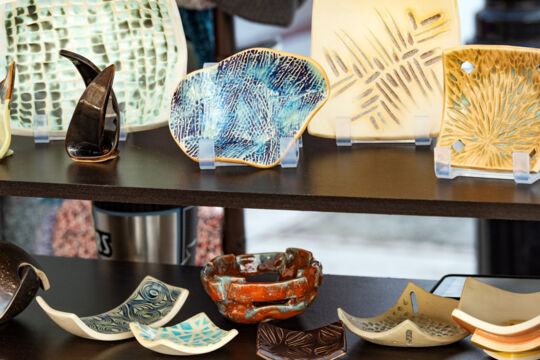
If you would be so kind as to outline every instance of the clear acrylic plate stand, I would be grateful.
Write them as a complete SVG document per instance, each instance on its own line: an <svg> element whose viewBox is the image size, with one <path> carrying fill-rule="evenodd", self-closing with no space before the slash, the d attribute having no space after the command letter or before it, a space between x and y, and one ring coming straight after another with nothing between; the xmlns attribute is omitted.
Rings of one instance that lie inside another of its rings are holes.
<svg viewBox="0 0 540 360"><path fill-rule="evenodd" d="M369 141L363 141L353 140L351 136L351 118L346 116L341 117L336 117L335 120L336 142L337 146L351 146L354 144L413 144L417 146L430 146L432 142L430 135L430 122L428 116L415 116L415 122L414 126L415 136L415 140L395 140L381 141L377 140Z"/></svg>
<svg viewBox="0 0 540 360"><path fill-rule="evenodd" d="M435 147L434 154L434 161L435 173L438 178L445 179L453 179L460 176L499 179L506 179L513 180L517 183L524 184L532 184L540 179L540 173L530 173L530 163L531 157L529 153L523 152L513 152L513 172L500 172L479 170L453 167L451 161L451 149L447 147Z"/></svg>
<svg viewBox="0 0 540 360"><path fill-rule="evenodd" d="M34 143L50 143L50 141L61 140L65 140L65 135L61 136L55 136L51 135L49 129L48 116L44 114L38 114L34 115L33 122L33 127ZM127 139L127 133L125 130L125 121L124 114L122 111L120 114L120 128L119 141L124 143Z"/></svg>
<svg viewBox="0 0 540 360"><path fill-rule="evenodd" d="M201 139L199 142L199 166L201 170L213 170L220 166L247 166L243 164L223 162L215 161L215 144L213 139ZM282 168L296 168L298 165L301 143L301 137L299 141L295 141L294 137L284 137L279 139L279 146L281 159L280 164Z"/></svg>

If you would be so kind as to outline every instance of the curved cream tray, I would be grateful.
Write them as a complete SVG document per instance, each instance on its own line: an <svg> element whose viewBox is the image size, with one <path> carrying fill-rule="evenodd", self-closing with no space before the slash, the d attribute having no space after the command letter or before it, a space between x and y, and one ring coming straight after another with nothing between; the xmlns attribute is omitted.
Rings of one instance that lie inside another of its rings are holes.
<svg viewBox="0 0 540 360"><path fill-rule="evenodd" d="M232 339L238 335L238 331L235 329L228 331L221 329L214 324L205 313L200 313L185 321L174 326L163 328L156 328L135 323L130 323L130 328L136 339L142 346L156 352L169 355L185 356L203 354L215 351L229 343Z"/></svg>
<svg viewBox="0 0 540 360"><path fill-rule="evenodd" d="M146 276L133 294L126 301L116 308L103 314L81 318L75 314L59 311L52 308L39 296L35 299L48 316L59 326L70 333L84 338L105 341L117 341L134 337L128 324L135 321L155 327L163 326L175 317L183 305L189 294L189 290L168 285L150 276ZM145 306L140 306L143 301Z"/></svg>
<svg viewBox="0 0 540 360"><path fill-rule="evenodd" d="M407 286L396 304L384 313L378 316L370 318L358 318L350 315L338 308L338 316L350 331L370 342L382 345L404 347L429 347L450 344L465 338L469 333L456 325L451 318L451 312L459 305L457 300L437 296L428 292L411 282ZM417 312L415 312L413 301L414 296L418 305Z"/></svg>
<svg viewBox="0 0 540 360"><path fill-rule="evenodd" d="M536 360L540 359L540 349L538 349L533 351L520 353L513 353L497 352L486 350L484 350L485 353L495 359L500 360L509 360L513 359L518 360Z"/></svg>
<svg viewBox="0 0 540 360"><path fill-rule="evenodd" d="M458 308L452 312L452 318L461 326L473 333L472 342L484 348L500 352L523 352L532 350L540 347L540 292L525 294L514 293L499 289L473 278L468 278L465 283Z"/></svg>

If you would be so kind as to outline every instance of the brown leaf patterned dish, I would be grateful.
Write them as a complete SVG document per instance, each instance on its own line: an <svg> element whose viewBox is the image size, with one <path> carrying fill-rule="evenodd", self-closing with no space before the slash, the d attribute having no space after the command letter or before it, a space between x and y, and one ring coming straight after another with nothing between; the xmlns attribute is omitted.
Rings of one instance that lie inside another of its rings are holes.
<svg viewBox="0 0 540 360"><path fill-rule="evenodd" d="M306 331L294 331L281 328L268 323L260 323L258 327L257 340L257 355L265 359L274 360L285 360L289 359L302 360L331 360L336 359L346 354L346 340L344 328L342 323L339 321L318 329Z"/></svg>

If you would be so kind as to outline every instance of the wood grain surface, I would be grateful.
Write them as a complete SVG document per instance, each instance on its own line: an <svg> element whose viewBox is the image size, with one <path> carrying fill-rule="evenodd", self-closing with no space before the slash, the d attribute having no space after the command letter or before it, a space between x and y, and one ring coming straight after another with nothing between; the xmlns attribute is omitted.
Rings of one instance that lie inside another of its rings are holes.
<svg viewBox="0 0 540 360"><path fill-rule="evenodd" d="M103 164L85 164L72 162L65 152L63 141L34 145L33 139L15 136L11 145L16 155L0 161L0 195L62 198L171 205L222 206L232 208L259 208L346 212L492 218L515 220L540 220L540 183L530 186L517 185L512 181L466 178L452 180L437 180L433 168L433 153L428 149L416 149L412 146L356 145L352 148L336 148L335 141L305 136L298 169L275 168L264 170L243 166L223 167L210 171L199 171L198 164L186 157L175 143L166 128L130 135L126 143L119 144L120 158Z"/></svg>

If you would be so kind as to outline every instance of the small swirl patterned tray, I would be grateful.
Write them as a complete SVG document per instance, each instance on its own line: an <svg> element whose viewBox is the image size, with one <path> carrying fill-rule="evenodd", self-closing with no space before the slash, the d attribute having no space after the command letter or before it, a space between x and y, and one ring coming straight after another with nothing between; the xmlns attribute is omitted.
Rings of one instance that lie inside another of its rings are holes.
<svg viewBox="0 0 540 360"><path fill-rule="evenodd" d="M162 282L150 276L146 276L134 292L124 303L112 310L98 315L79 318L76 314L58 311L50 307L42 297L36 297L37 302L49 317L58 325L65 330L75 335L89 339L107 341L115 341L127 339L133 337L129 323L134 322L155 327L163 326L172 319L180 310L188 296L189 290L172 286Z"/></svg>
<svg viewBox="0 0 540 360"><path fill-rule="evenodd" d="M454 323L451 317L451 313L458 305L458 300L441 297L431 294L413 283L409 283L403 292L400 298L394 306L381 315L371 318L358 318L350 315L341 309L338 309L338 316L350 331L370 342L382 345L402 347L430 347L450 344L465 338L469 333Z"/></svg>

